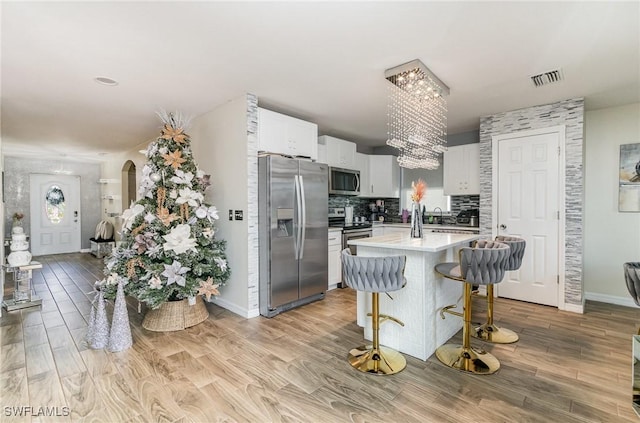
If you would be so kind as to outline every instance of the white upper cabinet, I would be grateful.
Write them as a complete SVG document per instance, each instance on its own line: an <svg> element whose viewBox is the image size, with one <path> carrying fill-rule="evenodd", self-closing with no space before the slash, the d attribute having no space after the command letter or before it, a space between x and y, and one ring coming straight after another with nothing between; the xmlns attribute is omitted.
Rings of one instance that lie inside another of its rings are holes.
<svg viewBox="0 0 640 423"><path fill-rule="evenodd" d="M355 169L360 171L360 197L371 197L371 187L369 173L370 175L369 164L369 155L364 154L355 152Z"/></svg>
<svg viewBox="0 0 640 423"><path fill-rule="evenodd" d="M444 154L443 184L445 195L479 195L480 189L479 143L474 143L460 146L450 147Z"/></svg>
<svg viewBox="0 0 640 423"><path fill-rule="evenodd" d="M327 164L327 153L326 146L322 144L318 143L317 144L317 162Z"/></svg>
<svg viewBox="0 0 640 423"><path fill-rule="evenodd" d="M400 169L396 156L386 155L369 155L369 182L370 190L369 197L384 198L399 198L400 190Z"/></svg>
<svg viewBox="0 0 640 423"><path fill-rule="evenodd" d="M325 146L326 150L327 163L329 166L348 169L356 169L356 161L355 157L356 153L356 144L352 142L324 135L317 138L317 142Z"/></svg>
<svg viewBox="0 0 640 423"><path fill-rule="evenodd" d="M305 121L258 107L258 129L259 151L287 155L297 157L307 157L313 160L317 160L317 125L313 123Z"/></svg>

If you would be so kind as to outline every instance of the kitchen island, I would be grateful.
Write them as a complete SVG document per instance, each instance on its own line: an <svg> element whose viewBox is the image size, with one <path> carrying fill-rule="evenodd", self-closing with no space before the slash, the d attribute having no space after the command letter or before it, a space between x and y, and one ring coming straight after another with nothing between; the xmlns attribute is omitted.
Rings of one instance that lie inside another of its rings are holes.
<svg viewBox="0 0 640 423"><path fill-rule="evenodd" d="M404 322L404 328L392 322L383 323L380 328L380 343L414 357L425 360L434 353L435 349L446 342L462 328L462 319L448 314L444 321L439 314L443 307L453 304L462 304L462 283L444 279L433 270L436 264L448 261L457 261L457 250L480 238L478 234L425 233L423 238L411 238L409 234L397 233L349 241L349 245L357 246L357 256L372 257L406 255L405 275L407 283L403 289L390 293L393 299L385 295L380 295L380 313L395 317ZM365 339L372 340L371 318L365 315L371 311L371 294L358 291L357 297L357 324L364 328Z"/></svg>

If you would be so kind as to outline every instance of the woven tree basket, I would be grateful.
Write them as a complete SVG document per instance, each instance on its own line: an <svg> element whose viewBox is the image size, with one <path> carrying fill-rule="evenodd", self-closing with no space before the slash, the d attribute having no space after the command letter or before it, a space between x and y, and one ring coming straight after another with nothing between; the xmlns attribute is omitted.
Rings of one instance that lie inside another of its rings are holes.
<svg viewBox="0 0 640 423"><path fill-rule="evenodd" d="M195 305L190 306L187 299L179 301L171 301L163 303L158 309L150 309L146 314L143 320L142 325L145 329L158 332L182 330L200 323L207 319L209 315L208 311L201 296L197 295Z"/></svg>

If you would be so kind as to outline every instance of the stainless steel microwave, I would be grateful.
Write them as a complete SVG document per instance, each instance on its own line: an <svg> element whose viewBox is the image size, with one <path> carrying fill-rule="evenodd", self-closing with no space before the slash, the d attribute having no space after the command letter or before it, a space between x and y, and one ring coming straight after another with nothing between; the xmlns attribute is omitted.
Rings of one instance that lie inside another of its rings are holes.
<svg viewBox="0 0 640 423"><path fill-rule="evenodd" d="M329 167L329 194L350 195L359 195L360 191L360 172L357 170Z"/></svg>

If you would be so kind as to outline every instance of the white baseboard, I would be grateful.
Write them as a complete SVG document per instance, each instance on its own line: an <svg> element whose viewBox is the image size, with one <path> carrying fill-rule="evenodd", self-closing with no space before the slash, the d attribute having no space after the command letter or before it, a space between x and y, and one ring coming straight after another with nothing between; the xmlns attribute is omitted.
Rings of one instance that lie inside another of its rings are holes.
<svg viewBox="0 0 640 423"><path fill-rule="evenodd" d="M80 252L81 253L90 253L91 250L88 248L83 248L85 249L81 249Z"/></svg>
<svg viewBox="0 0 640 423"><path fill-rule="evenodd" d="M637 306L631 297L623 297L611 295L592 292L585 292L585 299L589 300L612 304L630 307L637 307Z"/></svg>
<svg viewBox="0 0 640 423"><path fill-rule="evenodd" d="M223 298L218 297L211 301L213 303L234 313L246 318L254 318L259 316L259 309L252 310L248 310L235 304L228 301Z"/></svg>

